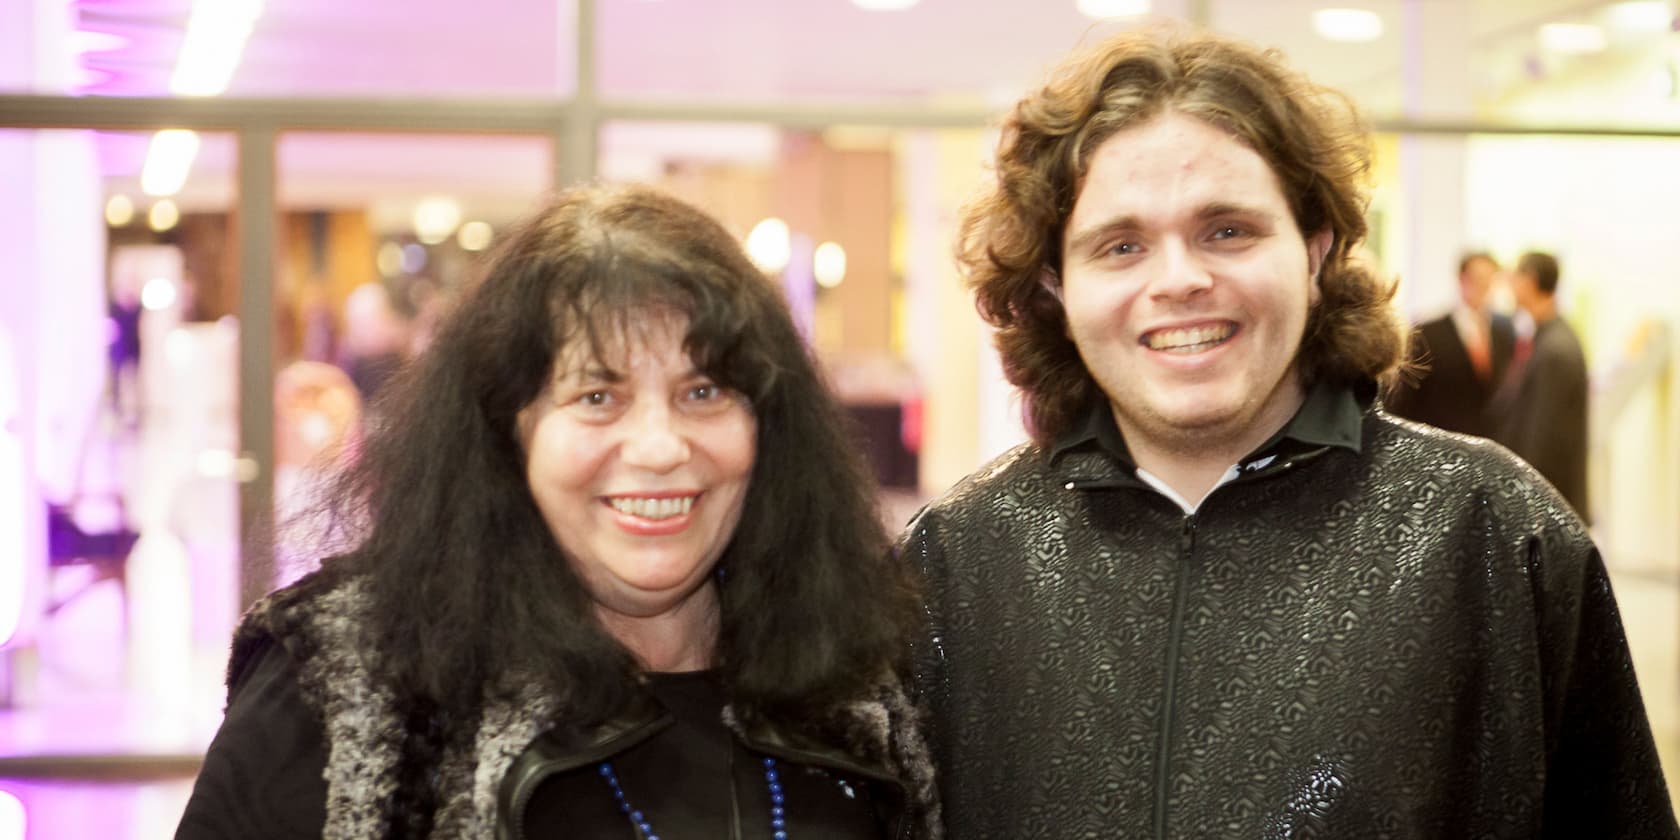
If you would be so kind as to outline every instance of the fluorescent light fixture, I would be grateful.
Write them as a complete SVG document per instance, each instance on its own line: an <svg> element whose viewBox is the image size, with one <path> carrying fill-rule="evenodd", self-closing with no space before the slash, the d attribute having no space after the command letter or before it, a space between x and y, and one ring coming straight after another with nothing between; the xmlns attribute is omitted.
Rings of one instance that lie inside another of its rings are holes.
<svg viewBox="0 0 1680 840"><path fill-rule="evenodd" d="M148 225L154 232L163 232L173 228L179 221L180 216L179 211L174 203L166 198L155 203L148 212Z"/></svg>
<svg viewBox="0 0 1680 840"><path fill-rule="evenodd" d="M789 227L784 221L774 217L762 220L753 227L746 240L745 247L750 260L762 271L772 274L778 273L787 267L791 258L791 235Z"/></svg>
<svg viewBox="0 0 1680 840"><path fill-rule="evenodd" d="M119 193L110 197L105 206L104 214L108 225L112 227L122 227L127 225L133 220L135 209L132 200L123 194Z"/></svg>
<svg viewBox="0 0 1680 840"><path fill-rule="evenodd" d="M170 84L171 93L184 96L214 96L224 91L239 63L245 43L255 21L262 11L262 0L196 0L187 27L186 33Z"/></svg>
<svg viewBox="0 0 1680 840"><path fill-rule="evenodd" d="M847 265L847 256L843 247L835 242L829 241L819 244L815 249L813 255L813 273L816 283L823 288L831 289L840 285L845 277Z"/></svg>
<svg viewBox="0 0 1680 840"><path fill-rule="evenodd" d="M852 0L853 4L862 9L873 11L892 11L908 9L918 4L919 0Z"/></svg>
<svg viewBox="0 0 1680 840"><path fill-rule="evenodd" d="M1382 18L1376 13L1368 10L1348 8L1328 8L1315 11L1312 18L1314 30L1322 37L1331 41L1351 43L1360 43L1374 41L1382 35L1384 29Z"/></svg>
<svg viewBox="0 0 1680 840"><path fill-rule="evenodd" d="M1539 30L1540 42L1545 49L1555 52L1570 54L1581 54L1601 52L1607 48L1607 38L1603 29L1597 25L1573 23L1549 23L1541 26Z"/></svg>
<svg viewBox="0 0 1680 840"><path fill-rule="evenodd" d="M200 145L198 134L190 130L171 129L157 132L151 140L141 176L142 191L148 195L162 197L174 195L182 189Z"/></svg>
<svg viewBox="0 0 1680 840"><path fill-rule="evenodd" d="M1152 5L1150 0L1077 0L1076 5L1078 11L1088 17L1096 19L1106 19L1146 15L1151 11Z"/></svg>
<svg viewBox="0 0 1680 840"><path fill-rule="evenodd" d="M114 33L82 30L69 32L67 39L69 50L72 54L81 54L116 51L127 47L131 42L129 38Z"/></svg>
<svg viewBox="0 0 1680 840"><path fill-rule="evenodd" d="M1608 22L1613 29L1623 32L1637 33L1666 32L1670 30L1674 17L1667 0L1632 0L1612 4L1607 11Z"/></svg>

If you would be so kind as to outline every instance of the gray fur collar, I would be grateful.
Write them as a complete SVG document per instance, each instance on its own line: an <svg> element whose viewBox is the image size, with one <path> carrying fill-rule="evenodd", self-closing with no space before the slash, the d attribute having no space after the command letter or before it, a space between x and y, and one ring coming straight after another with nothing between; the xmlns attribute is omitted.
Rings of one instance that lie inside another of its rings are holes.
<svg viewBox="0 0 1680 840"><path fill-rule="evenodd" d="M293 661L303 696L322 716L328 742L324 776L328 787L323 839L364 840L390 834L389 806L398 785L406 716L361 632L358 617L366 613L368 595L353 578L328 586L295 586L263 598L248 611L235 635L229 666L230 683L269 639L283 646ZM441 838L487 838L495 835L498 787L516 758L542 733L555 726L561 714L550 697L532 681L509 680L508 690L488 693L474 740L445 748L438 771L438 803L431 836ZM836 707L801 726L803 740L842 746L862 764L880 767L902 781L915 838L937 840L942 836L930 751L920 732L917 710L896 680L881 685L871 698ZM726 708L726 722L741 735L777 732L774 726L745 709Z"/></svg>

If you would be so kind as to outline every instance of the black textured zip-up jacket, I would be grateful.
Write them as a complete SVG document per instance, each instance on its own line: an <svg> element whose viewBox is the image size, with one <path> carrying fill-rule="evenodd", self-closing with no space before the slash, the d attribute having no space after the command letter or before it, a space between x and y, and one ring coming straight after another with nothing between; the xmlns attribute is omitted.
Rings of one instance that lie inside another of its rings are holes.
<svg viewBox="0 0 1680 840"><path fill-rule="evenodd" d="M1352 393L1320 388L1279 436L1238 465L1238 477L1214 490L1192 515L1138 479L1106 409L1049 451L1029 444L1007 453L933 502L911 524L900 546L927 574L931 634L921 675L949 838L977 838L1676 838L1677 829L1605 569L1583 525L1539 475L1495 444L1397 420Z"/></svg>

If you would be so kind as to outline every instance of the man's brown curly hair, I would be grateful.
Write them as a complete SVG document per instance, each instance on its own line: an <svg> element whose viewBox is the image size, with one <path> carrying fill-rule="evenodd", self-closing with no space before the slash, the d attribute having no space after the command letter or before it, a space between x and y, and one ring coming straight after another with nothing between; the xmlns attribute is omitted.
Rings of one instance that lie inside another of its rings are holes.
<svg viewBox="0 0 1680 840"><path fill-rule="evenodd" d="M1064 61L1043 88L1023 98L1005 121L997 154L995 187L964 209L957 258L975 292L980 315L997 329L997 343L1008 379L1026 394L1029 430L1041 444L1053 440L1104 397L1070 338L1062 305L1041 281L1047 272L1060 273L1064 228L1082 187L1092 153L1113 134L1143 123L1169 109L1204 120L1257 151L1274 172L1303 236L1329 227L1335 238L1319 272L1321 300L1310 312L1296 360L1304 386L1319 381L1348 384L1385 377L1403 360L1406 327L1391 307L1396 284L1381 281L1351 256L1368 231L1364 217L1370 150L1368 131L1347 97L1312 83L1286 67L1280 55L1217 36L1148 28L1118 35Z"/></svg>

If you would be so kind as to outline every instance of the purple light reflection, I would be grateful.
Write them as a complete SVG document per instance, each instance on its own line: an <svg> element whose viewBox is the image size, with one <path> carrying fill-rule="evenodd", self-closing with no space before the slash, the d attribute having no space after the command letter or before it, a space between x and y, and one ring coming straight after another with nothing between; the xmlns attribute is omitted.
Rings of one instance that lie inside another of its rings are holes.
<svg viewBox="0 0 1680 840"><path fill-rule="evenodd" d="M0 840L79 840L83 838L101 838L105 840L133 840L172 836L191 791L191 779L144 782L105 783L51 779L0 779ZM15 823L8 825L6 798L16 803Z"/></svg>
<svg viewBox="0 0 1680 840"><path fill-rule="evenodd" d="M0 838L25 838L27 829L26 811L20 799L6 790L0 789Z"/></svg>

